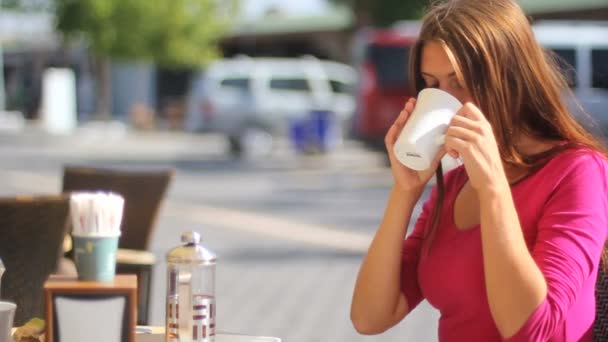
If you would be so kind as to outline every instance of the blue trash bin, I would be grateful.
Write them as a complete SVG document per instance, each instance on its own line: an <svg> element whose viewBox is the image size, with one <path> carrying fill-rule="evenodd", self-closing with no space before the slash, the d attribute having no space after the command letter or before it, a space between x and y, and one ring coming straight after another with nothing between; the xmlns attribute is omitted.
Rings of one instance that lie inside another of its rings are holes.
<svg viewBox="0 0 608 342"><path fill-rule="evenodd" d="M332 147L335 137L334 138L335 130L335 123L334 112L327 110L313 110L310 112L311 128L312 128L314 144L317 149L321 151L328 151Z"/></svg>
<svg viewBox="0 0 608 342"><path fill-rule="evenodd" d="M335 123L334 112L327 110L316 109L308 112L308 114L302 118L290 121L290 136L295 149L299 153L322 152L326 152L332 147L335 140Z"/></svg>
<svg viewBox="0 0 608 342"><path fill-rule="evenodd" d="M290 121L289 125L290 137L294 148L297 153L303 153L307 152L309 143L308 140L308 125L307 120L301 119L295 119Z"/></svg>

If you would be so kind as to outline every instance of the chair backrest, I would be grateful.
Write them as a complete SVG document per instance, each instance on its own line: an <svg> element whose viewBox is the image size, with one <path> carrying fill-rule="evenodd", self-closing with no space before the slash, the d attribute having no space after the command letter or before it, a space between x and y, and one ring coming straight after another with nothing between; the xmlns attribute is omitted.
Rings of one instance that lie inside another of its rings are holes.
<svg viewBox="0 0 608 342"><path fill-rule="evenodd" d="M105 168L79 167L64 167L62 191L65 193L83 191L111 191L122 195L125 201L119 246L121 248L144 250L148 249L159 209L174 174L174 169L148 170L126 170Z"/></svg>
<svg viewBox="0 0 608 342"><path fill-rule="evenodd" d="M5 265L6 270L2 278L0 295L2 299L17 303L14 325L21 325L33 317L44 317L43 286L48 276L56 269L58 260L62 252L63 239L66 233L69 210L69 200L67 196L45 196L0 198L0 255Z"/></svg>
<svg viewBox="0 0 608 342"><path fill-rule="evenodd" d="M600 267L598 273L598 277L596 285L596 320L594 326L594 335L595 341L608 341L608 242L603 251Z"/></svg>

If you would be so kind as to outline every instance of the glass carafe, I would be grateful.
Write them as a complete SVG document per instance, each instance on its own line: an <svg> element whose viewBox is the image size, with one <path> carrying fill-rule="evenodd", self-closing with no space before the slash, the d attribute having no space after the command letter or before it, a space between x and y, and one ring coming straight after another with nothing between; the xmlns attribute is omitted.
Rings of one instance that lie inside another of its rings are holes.
<svg viewBox="0 0 608 342"><path fill-rule="evenodd" d="M0 258L0 288L1 290L2 277L5 271L5 267L3 262ZM0 298L2 298L1 295L0 293Z"/></svg>
<svg viewBox="0 0 608 342"><path fill-rule="evenodd" d="M215 319L216 315L215 294L215 273L216 255L200 244L201 236L195 232L187 232L182 235L181 240L184 244L171 250L167 255L167 287L166 310L166 342L213 342L215 335Z"/></svg>

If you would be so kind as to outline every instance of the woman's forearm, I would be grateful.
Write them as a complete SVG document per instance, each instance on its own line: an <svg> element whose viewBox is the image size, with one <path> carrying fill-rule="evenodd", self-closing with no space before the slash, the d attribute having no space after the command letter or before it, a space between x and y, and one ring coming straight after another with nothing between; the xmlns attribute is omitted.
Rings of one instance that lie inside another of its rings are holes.
<svg viewBox="0 0 608 342"><path fill-rule="evenodd" d="M533 259L527 248L508 184L505 183L500 189L479 194L481 232L485 279L487 290L488 301L493 318L499 331L504 338L511 337L521 328L541 302L545 299L547 291L547 285L543 275Z"/></svg>
<svg viewBox="0 0 608 342"><path fill-rule="evenodd" d="M394 187L391 192L382 222L370 246L359 271L354 291L351 309L351 319L359 332L375 333L380 332L395 324L395 317L403 310L402 317L407 311L407 304L404 300L400 300L400 293L401 259L403 242L414 207L422 192L411 193L402 191Z"/></svg>

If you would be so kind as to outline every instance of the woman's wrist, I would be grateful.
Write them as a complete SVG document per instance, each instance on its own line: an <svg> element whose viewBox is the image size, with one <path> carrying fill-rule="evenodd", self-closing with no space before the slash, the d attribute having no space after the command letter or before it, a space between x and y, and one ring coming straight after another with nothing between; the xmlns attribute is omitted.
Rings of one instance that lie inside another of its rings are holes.
<svg viewBox="0 0 608 342"><path fill-rule="evenodd" d="M396 182L391 189L392 194L404 199L409 200L415 203L421 197L424 190L424 186L417 187L405 188L401 186Z"/></svg>
<svg viewBox="0 0 608 342"><path fill-rule="evenodd" d="M501 197L506 193L510 192L510 186L508 182L505 177L505 179L496 180L478 190L478 196L480 201L488 201L496 198Z"/></svg>

